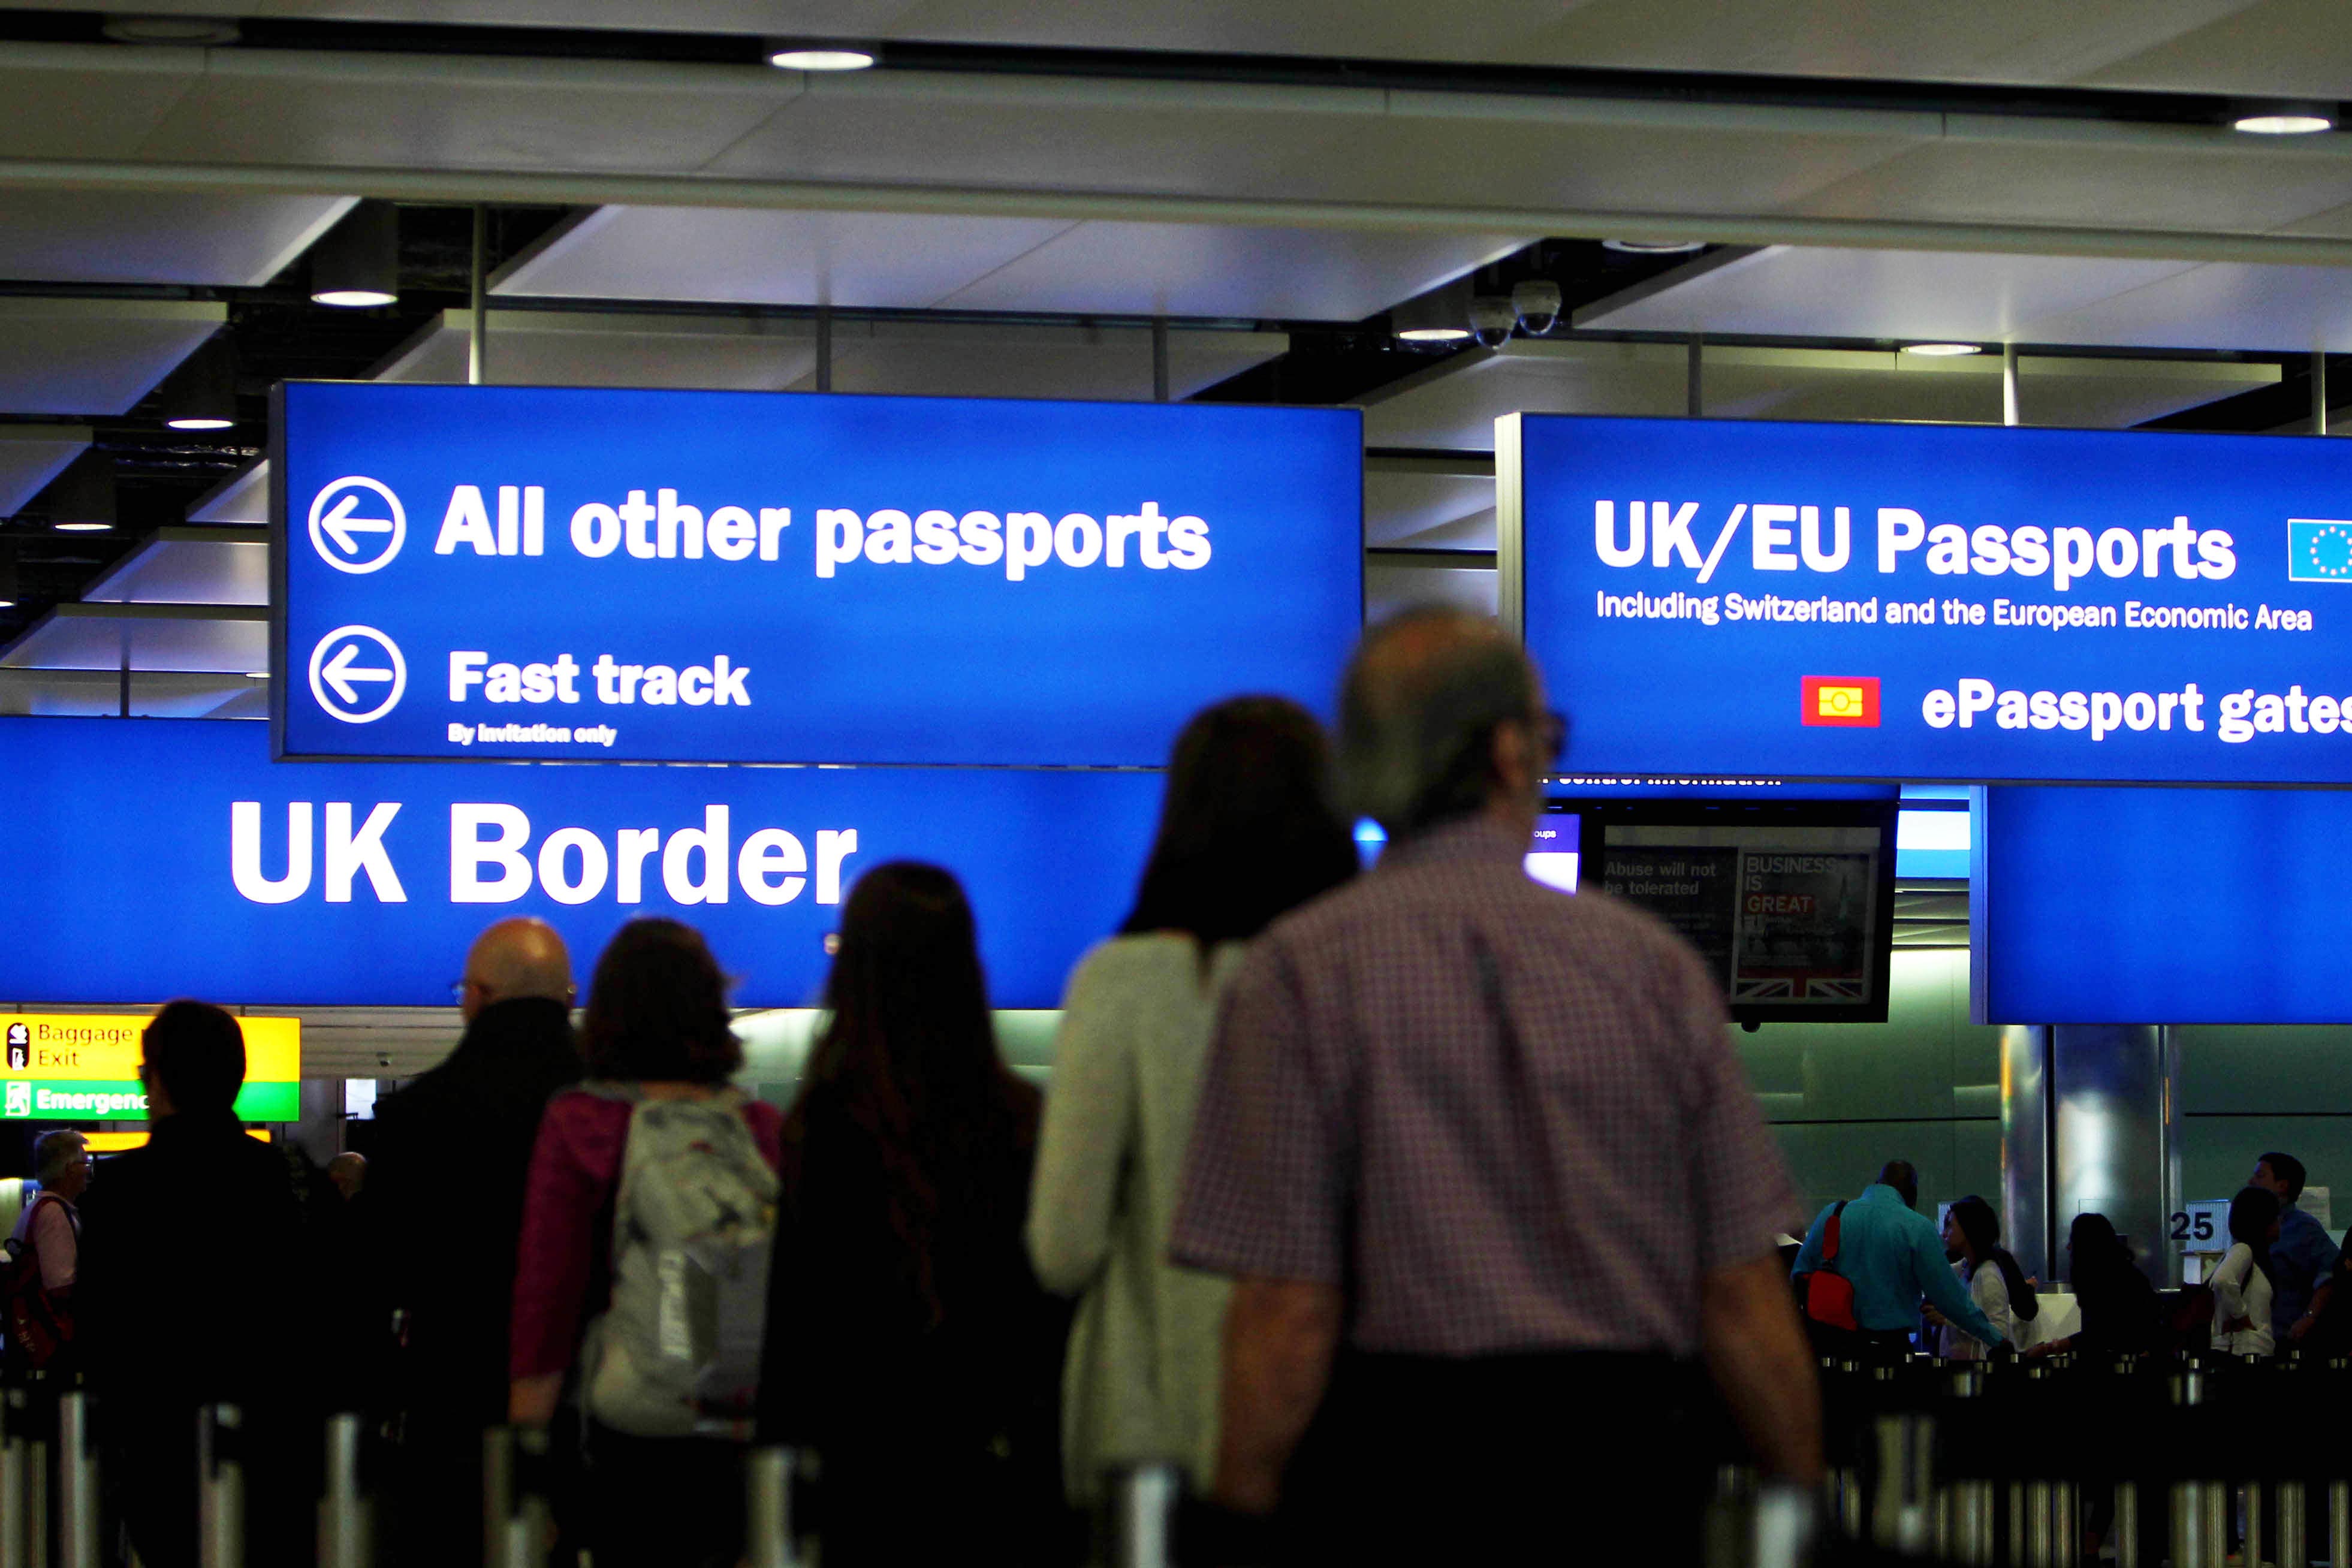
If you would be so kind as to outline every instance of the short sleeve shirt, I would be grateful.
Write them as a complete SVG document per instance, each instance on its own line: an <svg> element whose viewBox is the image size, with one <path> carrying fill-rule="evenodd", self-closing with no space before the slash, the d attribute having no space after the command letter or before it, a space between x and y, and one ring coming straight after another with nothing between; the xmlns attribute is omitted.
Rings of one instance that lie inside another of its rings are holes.
<svg viewBox="0 0 2352 1568"><path fill-rule="evenodd" d="M1204 1084L1171 1248L1176 1261L1222 1273L1339 1284L1347 1291L1349 1342L1361 1350L1447 1355L1552 1349L1655 1350L1685 1356L1699 1348L1699 1283L1713 1269L1765 1257L1797 1215L1793 1191L1728 1040L1720 984L1687 945L1655 920L1600 892L1562 895L1524 874L1525 834L1479 819L1448 825L1395 845L1372 874L1272 926L1250 951L1223 1005Z"/></svg>

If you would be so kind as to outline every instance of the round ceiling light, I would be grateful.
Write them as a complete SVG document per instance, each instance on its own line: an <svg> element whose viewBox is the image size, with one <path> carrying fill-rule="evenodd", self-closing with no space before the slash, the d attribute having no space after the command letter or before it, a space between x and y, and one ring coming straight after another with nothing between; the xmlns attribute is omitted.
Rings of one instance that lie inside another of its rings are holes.
<svg viewBox="0 0 2352 1568"><path fill-rule="evenodd" d="M1706 242L1699 240L1651 240L1614 238L1601 241L1604 248L1622 253L1639 255L1670 255L1695 252L1705 248Z"/></svg>
<svg viewBox="0 0 2352 1568"><path fill-rule="evenodd" d="M1427 326L1402 330L1394 334L1402 342L1431 343L1462 342L1473 335L1467 327Z"/></svg>
<svg viewBox="0 0 2352 1568"><path fill-rule="evenodd" d="M63 521L53 523L54 530L60 531L110 531L113 525L110 522L100 521Z"/></svg>
<svg viewBox="0 0 2352 1568"><path fill-rule="evenodd" d="M1978 354L1982 352L1981 345L1957 342L1932 342L1905 344L1902 353L1927 357L1959 357Z"/></svg>
<svg viewBox="0 0 2352 1568"><path fill-rule="evenodd" d="M770 64L781 68L816 72L842 72L869 68L877 63L877 56L869 50L835 45L773 45L768 58Z"/></svg>
<svg viewBox="0 0 2352 1568"><path fill-rule="evenodd" d="M2240 132L2265 135L2296 135L2324 132L2335 129L2334 120L2322 114L2294 112L2267 112L2246 115L2232 121L2232 129Z"/></svg>
<svg viewBox="0 0 2352 1568"><path fill-rule="evenodd" d="M186 431L203 431L232 428L235 423L232 419L198 416L168 418L165 423L169 428Z"/></svg>
<svg viewBox="0 0 2352 1568"><path fill-rule="evenodd" d="M388 306L397 302L397 295L387 291L359 289L327 289L315 291L311 296L313 302L320 305L342 308L364 308Z"/></svg>

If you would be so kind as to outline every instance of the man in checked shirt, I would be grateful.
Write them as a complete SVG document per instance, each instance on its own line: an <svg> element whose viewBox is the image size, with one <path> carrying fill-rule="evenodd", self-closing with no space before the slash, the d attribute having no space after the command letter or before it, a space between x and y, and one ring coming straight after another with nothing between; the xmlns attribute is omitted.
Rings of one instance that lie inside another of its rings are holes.
<svg viewBox="0 0 2352 1568"><path fill-rule="evenodd" d="M1353 804L1387 827L1391 845L1374 872L1277 922L1254 945L1226 997L1207 1069L1171 1247L1174 1259L1236 1280L1226 1324L1218 1503L1243 1514L1273 1515L1284 1554L1301 1560L1435 1561L1631 1552L1646 1563L1694 1561L1708 1453L1697 1422L1711 1381L1766 1475L1811 1488L1822 1467L1818 1385L1773 1239L1794 1217L1795 1196L1729 1045L1719 982L1663 923L1601 893L1564 896L1527 878L1521 862L1564 731L1530 662L1493 622L1447 610L1410 611L1367 635L1342 689L1340 754Z"/></svg>

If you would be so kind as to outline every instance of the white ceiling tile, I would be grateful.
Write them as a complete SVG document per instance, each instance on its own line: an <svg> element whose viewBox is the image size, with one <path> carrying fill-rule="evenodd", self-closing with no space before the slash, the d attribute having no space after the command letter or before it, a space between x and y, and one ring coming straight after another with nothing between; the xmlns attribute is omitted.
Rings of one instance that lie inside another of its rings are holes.
<svg viewBox="0 0 2352 1568"><path fill-rule="evenodd" d="M898 321L837 323L835 331L834 391L928 395L1147 400L1152 394L1150 331L1146 328ZM1286 334L1179 329L1168 334L1171 395L1181 400L1282 353L1289 344ZM813 390L813 376L798 384L799 390Z"/></svg>
<svg viewBox="0 0 2352 1568"><path fill-rule="evenodd" d="M1498 351L1468 351L1382 393L1366 406L1366 441L1371 447L1491 451L1495 418L1514 412L1678 416L1686 409L1687 362L1685 347L1674 344L1516 342ZM1999 358L1930 359L1888 352L1715 346L1703 352L1703 405L1709 417L1846 421L1915 420L1997 423L2002 418ZM2276 382L2276 365L2026 356L2021 363L2021 410L2027 422L2089 427L2124 426Z"/></svg>
<svg viewBox="0 0 2352 1568"><path fill-rule="evenodd" d="M5 194L5 223L0 225L0 277L18 280L114 282L257 287L267 283L356 205L350 197L200 196L20 190Z"/></svg>
<svg viewBox="0 0 2352 1568"><path fill-rule="evenodd" d="M1381 472L1369 465L1364 481L1365 542L1370 546L1432 548L1495 549L1495 484L1491 476Z"/></svg>
<svg viewBox="0 0 2352 1568"><path fill-rule="evenodd" d="M2189 268L2189 262L1774 247L1718 261L1713 258L1575 312L1577 326L1624 331L1908 340L1945 338L1980 342L2049 339L2034 328L2043 319Z"/></svg>
<svg viewBox="0 0 2352 1568"><path fill-rule="evenodd" d="M576 311L491 310L486 343L491 381L514 384L676 387L770 391L788 387L810 373L814 363L814 323L805 320ZM373 379L402 382L464 383L467 376L470 311L450 309L408 342L374 372Z"/></svg>
<svg viewBox="0 0 2352 1568"><path fill-rule="evenodd" d="M269 625L266 615L245 609L199 616L110 614L110 605L60 605L15 640L0 657L0 667L58 669L119 669L126 657L132 670L242 673L268 668Z"/></svg>
<svg viewBox="0 0 2352 1568"><path fill-rule="evenodd" d="M160 530L83 592L82 602L234 605L266 605L269 601L270 578L268 540L257 531L169 527Z"/></svg>
<svg viewBox="0 0 2352 1568"><path fill-rule="evenodd" d="M226 307L217 303L21 298L0 299L0 414L120 415L127 411L226 321Z"/></svg>
<svg viewBox="0 0 2352 1568"><path fill-rule="evenodd" d="M0 100L7 109L0 117L0 155L27 158L127 158L138 153L157 125L200 78L205 53L199 49L128 48L111 45L10 45L0 50Z"/></svg>
<svg viewBox="0 0 2352 1568"><path fill-rule="evenodd" d="M1373 558L1366 562L1364 600L1366 624L1374 624L1400 611L1416 606L1443 605L1489 616L1496 615L1499 602L1499 576L1494 568L1461 567L1416 562L1402 563Z"/></svg>
<svg viewBox="0 0 2352 1568"><path fill-rule="evenodd" d="M587 215L501 272L492 292L503 296L711 301L895 309L928 308L1073 227L1068 221L896 215L606 206Z"/></svg>
<svg viewBox="0 0 2352 1568"><path fill-rule="evenodd" d="M1800 215L1881 220L2164 228L2199 231L2269 229L2352 201L2352 160L2249 145L2259 138L2238 138L2217 152L2188 151L2158 141L2145 148L1958 139L1914 150L1826 186L1790 207Z"/></svg>
<svg viewBox="0 0 2352 1568"><path fill-rule="evenodd" d="M0 517L6 517L22 509L91 444L92 431L85 426L53 425L0 426Z"/></svg>
<svg viewBox="0 0 2352 1568"><path fill-rule="evenodd" d="M2352 352L2352 288L2343 268L2209 263L2040 322L2039 333L2045 341L2075 343L2290 352Z"/></svg>
<svg viewBox="0 0 2352 1568"><path fill-rule="evenodd" d="M326 163L398 167L629 171L693 169L713 158L797 95L800 77L765 68L643 66L595 61L503 60L493 58L214 50L202 80L166 113L138 151L179 161L280 163Z"/></svg>
<svg viewBox="0 0 2352 1568"><path fill-rule="evenodd" d="M1356 321L1517 250L1540 237L1523 235L1381 234L1201 225L1087 222L1030 251L940 301L949 308L1259 319Z"/></svg>
<svg viewBox="0 0 2352 1568"><path fill-rule="evenodd" d="M2331 100L2341 98L2352 72L2352 35L2338 0L2238 0L2231 4L2192 7L2205 14L2146 47L2076 77L2083 84L2165 91L2235 94L2268 99L2308 96Z"/></svg>
<svg viewBox="0 0 2352 1568"><path fill-rule="evenodd" d="M201 524L267 524L269 520L269 465L267 459L259 459L215 486L190 506L185 515L187 522Z"/></svg>

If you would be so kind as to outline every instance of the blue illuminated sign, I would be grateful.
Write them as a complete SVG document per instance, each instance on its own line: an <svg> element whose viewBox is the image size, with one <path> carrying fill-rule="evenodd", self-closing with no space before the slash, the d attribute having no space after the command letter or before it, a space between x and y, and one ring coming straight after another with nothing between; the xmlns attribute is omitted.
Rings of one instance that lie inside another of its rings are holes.
<svg viewBox="0 0 2352 1568"><path fill-rule="evenodd" d="M1497 423L1507 601L1575 720L1571 762L1580 771L1843 778L2310 784L2352 780L2352 444L2309 438L1944 426L1514 416Z"/></svg>
<svg viewBox="0 0 2352 1568"><path fill-rule="evenodd" d="M283 756L1026 764L1160 765L1181 721L1204 704L1244 691L1278 692L1326 712L1361 613L1360 416L1350 410L593 389L295 384L284 387L273 476L279 544L278 744Z"/></svg>
<svg viewBox="0 0 2352 1568"><path fill-rule="evenodd" d="M2105 1023L2352 1024L2352 906L2344 896L2343 868L2352 861L2352 794L2344 791L1998 788L1988 791L1982 828L1983 876L1973 890L1979 1023Z"/></svg>
<svg viewBox="0 0 2352 1568"><path fill-rule="evenodd" d="M973 899L993 1001L1005 1007L1056 1007L1069 967L1125 916L1154 827L1162 779L1150 772L516 764L461 769L413 763L273 764L263 726L223 721L0 718L0 824L5 824L9 939L0 945L0 997L64 1004L147 1002L185 994L245 1004L442 1005L470 940L491 921L519 913L546 918L565 935L583 974L619 923L638 913L671 914L702 929L747 1005L812 1005L820 995L842 896L865 868L895 858L927 858L957 872Z"/></svg>

